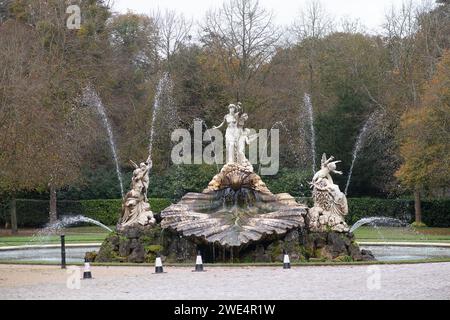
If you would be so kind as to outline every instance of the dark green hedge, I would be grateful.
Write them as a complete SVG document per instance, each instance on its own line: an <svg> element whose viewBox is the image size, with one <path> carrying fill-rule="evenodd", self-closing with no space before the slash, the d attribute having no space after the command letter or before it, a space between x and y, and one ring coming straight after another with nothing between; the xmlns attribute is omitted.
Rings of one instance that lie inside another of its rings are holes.
<svg viewBox="0 0 450 320"><path fill-rule="evenodd" d="M414 201L407 199L389 199L367 198L348 198L349 213L345 220L351 225L362 218L369 217L375 217L379 216L396 218L409 223L414 222L415 215L414 210ZM424 223L430 227L450 227L450 199L444 200L428 200L422 201L422 218ZM311 207L313 203L311 198L302 198L300 197L296 200Z"/></svg>
<svg viewBox="0 0 450 320"><path fill-rule="evenodd" d="M414 216L414 204L410 200L392 199L362 198L348 198L349 214L346 219L349 224L353 224L357 221L366 217L371 217L382 216L396 218L408 222L413 222Z"/></svg>
<svg viewBox="0 0 450 320"><path fill-rule="evenodd" d="M402 199L353 198L348 199L349 207L349 214L346 221L351 225L363 217L382 216L393 217L410 223L414 221L414 200ZM57 201L59 215L83 215L99 221L107 225L115 225L120 214L121 206L121 199L114 199L110 200L92 200L70 201ZM40 200L18 200L16 203L19 227L43 227L48 221L49 206L48 201ZM450 199L445 200L422 201L423 221L428 227L450 227ZM158 213L167 207L171 204L171 200L162 198L151 198L150 202L153 212ZM0 222L3 226L9 219L8 207L6 203L0 204ZM310 198L297 198L299 201L311 206L312 202Z"/></svg>
<svg viewBox="0 0 450 320"><path fill-rule="evenodd" d="M450 200L436 200L432 201L422 201L422 219L424 223L428 226L433 227L450 227Z"/></svg>
<svg viewBox="0 0 450 320"><path fill-rule="evenodd" d="M407 199L386 199L364 198L351 198L348 200L349 208L349 214L347 217L347 223L352 224L364 217L383 216L396 218L406 222L413 223L415 218L414 207L414 201ZM428 200L422 201L422 219L425 224L430 227L450 227L450 199L444 200Z"/></svg>
<svg viewBox="0 0 450 320"><path fill-rule="evenodd" d="M105 200L92 200L70 201L58 201L57 206L58 216L75 215L83 215L101 222L106 225L115 225L120 215L121 207L121 199L109 199ZM42 200L26 200L18 199L16 202L16 208L18 224L19 227L42 227L48 223L49 202ZM170 205L171 201L169 199L151 198L149 201L153 212L158 213ZM0 207L0 223L4 224L7 221L9 221L9 213L7 205L4 205Z"/></svg>

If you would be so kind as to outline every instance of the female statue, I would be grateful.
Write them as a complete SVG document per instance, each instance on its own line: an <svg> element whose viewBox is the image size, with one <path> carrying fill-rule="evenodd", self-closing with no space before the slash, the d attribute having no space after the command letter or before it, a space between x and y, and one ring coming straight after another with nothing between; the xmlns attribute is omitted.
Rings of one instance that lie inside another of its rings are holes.
<svg viewBox="0 0 450 320"><path fill-rule="evenodd" d="M239 116L240 104L237 106L233 104L228 105L229 113L224 117L224 121L218 126L213 129L218 129L222 128L227 123L226 135L225 133L226 153L226 163L236 163L237 161L236 152L238 145L240 133L238 126Z"/></svg>

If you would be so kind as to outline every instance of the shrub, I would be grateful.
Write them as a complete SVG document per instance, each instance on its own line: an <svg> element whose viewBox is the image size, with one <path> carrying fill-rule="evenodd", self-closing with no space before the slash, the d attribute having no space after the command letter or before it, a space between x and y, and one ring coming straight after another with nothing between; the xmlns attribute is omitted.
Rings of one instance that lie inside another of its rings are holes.
<svg viewBox="0 0 450 320"><path fill-rule="evenodd" d="M348 198L349 213L345 220L350 224L353 224L359 220L366 217L375 217L379 216L395 218L410 223L413 221L414 213L414 207L410 200L394 199L363 198L362 198Z"/></svg>
<svg viewBox="0 0 450 320"><path fill-rule="evenodd" d="M106 200L89 200L73 201L61 200L57 202L57 211L59 216L74 215L83 215L98 221L106 225L115 225L120 217L122 199L108 199ZM49 215L49 201L43 200L38 200L16 199L16 209L18 224L19 227L43 227L48 223ZM150 198L149 202L154 213L158 213L170 205L171 201L169 199L155 198ZM0 207L0 221L2 224L10 220L9 213L7 204Z"/></svg>
<svg viewBox="0 0 450 320"><path fill-rule="evenodd" d="M297 169L281 168L278 174L274 176L267 176L261 177L267 185L271 192L276 193L282 193L287 192L294 196L311 196L311 191L309 187L309 182L311 179L310 173L306 171L302 171Z"/></svg>
<svg viewBox="0 0 450 320"><path fill-rule="evenodd" d="M352 224L365 217L392 217L410 223L414 222L414 201L407 199L390 199L368 198L348 198L349 212L346 218L347 223ZM423 223L429 227L450 227L450 199L444 200L428 200L422 201L422 217ZM311 207L313 204L311 198L297 198L298 202L303 203Z"/></svg>
<svg viewBox="0 0 450 320"><path fill-rule="evenodd" d="M383 216L396 218L409 223L414 222L414 200L402 199L355 198L348 198L349 209L349 213L346 220L350 225L365 217ZM83 215L99 221L106 225L114 225L117 223L121 209L121 199L109 199L107 200L87 200L75 201L61 200L57 202L57 208L59 216L68 215ZM16 208L19 227L44 227L48 222L49 202L46 200L36 200L16 199ZM450 199L444 200L426 200L422 202L422 213L423 223L430 227L450 227ZM173 202L169 199L163 198L150 198L149 200L153 213L159 213ZM0 204L0 223L3 225L10 220L8 203L4 202ZM313 205L311 198L297 198L297 201L304 203L310 207Z"/></svg>
<svg viewBox="0 0 450 320"><path fill-rule="evenodd" d="M98 221L106 225L115 225L120 217L122 199L110 199L108 200L85 200L79 201L82 209L81 213L85 216Z"/></svg>
<svg viewBox="0 0 450 320"><path fill-rule="evenodd" d="M106 200L85 200L79 201L81 208L81 214L87 217L97 220L106 225L115 225L117 222L121 214L122 199L108 199ZM151 208L154 213L159 213L171 204L171 202L169 199L157 198L150 198L149 201Z"/></svg>
<svg viewBox="0 0 450 320"><path fill-rule="evenodd" d="M430 227L450 227L450 199L443 200L422 201L422 219L425 224Z"/></svg>

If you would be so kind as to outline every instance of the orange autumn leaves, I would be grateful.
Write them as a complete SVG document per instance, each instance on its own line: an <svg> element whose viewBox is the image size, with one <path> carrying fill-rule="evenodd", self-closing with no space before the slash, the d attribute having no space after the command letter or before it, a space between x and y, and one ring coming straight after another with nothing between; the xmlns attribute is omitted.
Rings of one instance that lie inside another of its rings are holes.
<svg viewBox="0 0 450 320"><path fill-rule="evenodd" d="M419 107L408 111L402 118L401 124L402 132L402 144L400 150L404 162L396 174L396 175L404 185L410 188L419 187L434 188L448 186L450 179L450 50L446 50L442 56L432 79L426 83Z"/></svg>

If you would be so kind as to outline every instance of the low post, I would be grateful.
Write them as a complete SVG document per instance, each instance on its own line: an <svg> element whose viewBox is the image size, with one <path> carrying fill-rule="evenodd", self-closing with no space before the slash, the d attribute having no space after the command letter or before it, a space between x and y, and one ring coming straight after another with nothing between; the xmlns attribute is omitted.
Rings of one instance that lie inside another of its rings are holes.
<svg viewBox="0 0 450 320"><path fill-rule="evenodd" d="M65 242L65 235L61 235L60 237L61 241L61 267L62 269L66 269L66 259Z"/></svg>

